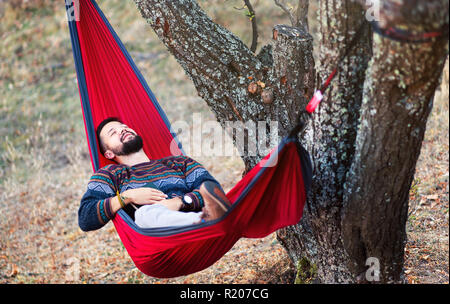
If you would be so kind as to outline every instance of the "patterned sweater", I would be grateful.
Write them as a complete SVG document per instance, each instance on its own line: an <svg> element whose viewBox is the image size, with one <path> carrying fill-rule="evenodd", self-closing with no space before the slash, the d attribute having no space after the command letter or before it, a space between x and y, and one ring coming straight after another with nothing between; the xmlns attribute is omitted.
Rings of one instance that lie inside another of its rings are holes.
<svg viewBox="0 0 450 304"><path fill-rule="evenodd" d="M78 219L80 228L84 231L89 231L98 229L104 226L114 216L110 209L110 205L111 199L115 196L117 191L121 193L129 189L145 187L153 187L165 193L170 198L187 194L193 199L194 210L188 211L199 211L203 206L203 200L200 194L197 190L202 183L209 180L218 183L201 164L190 158L185 156L173 156L140 164L130 167L123 165L108 165L100 169L92 175L88 184L86 193L82 197L78 213ZM132 205L127 205L124 210L134 219L134 209Z"/></svg>

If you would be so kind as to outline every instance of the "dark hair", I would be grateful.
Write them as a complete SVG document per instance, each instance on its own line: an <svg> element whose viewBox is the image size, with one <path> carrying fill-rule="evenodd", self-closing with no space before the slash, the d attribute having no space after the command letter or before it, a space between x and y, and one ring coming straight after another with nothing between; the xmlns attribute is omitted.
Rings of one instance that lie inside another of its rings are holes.
<svg viewBox="0 0 450 304"><path fill-rule="evenodd" d="M101 142L100 137L100 133L104 126L110 122L116 121L122 123L123 123L119 118L115 117L109 117L105 119L98 125L98 126L96 130L97 140L100 150L100 151L103 156L106 151L107 147Z"/></svg>

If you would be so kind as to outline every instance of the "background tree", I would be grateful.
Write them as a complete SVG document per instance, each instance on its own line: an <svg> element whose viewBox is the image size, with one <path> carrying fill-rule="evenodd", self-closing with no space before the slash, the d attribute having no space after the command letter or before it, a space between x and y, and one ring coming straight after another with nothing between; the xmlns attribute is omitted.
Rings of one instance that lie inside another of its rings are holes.
<svg viewBox="0 0 450 304"><path fill-rule="evenodd" d="M300 110L304 108L316 88L332 71L340 54L347 49L352 38L362 29L362 33L355 46L343 63L321 106L311 119L303 140L313 159L314 171L313 186L300 224L279 230L278 237L294 262L321 282L362 282L365 278L366 262L369 257L376 257L380 263L380 281L385 282L402 282L403 252L406 238L405 225L408 207L408 195L433 98L448 52L448 45L446 39L436 39L418 45L396 42L373 34L366 17L365 1L319 0L319 30L316 36L320 51L318 62L314 63L312 35L308 31L307 9L308 1L300 0L297 10L290 9L281 1L274 2L290 14L292 25L276 25L273 30L273 44L263 47L257 55L230 31L212 21L194 0L135 0L138 9L193 82L199 94L206 102L224 128L226 121L279 121L279 137L285 136L295 124ZM401 2L387 0L381 2L381 25L386 26L394 24L413 32L437 31L448 25L448 0L417 1L411 0ZM253 167L266 151L260 151L260 156L247 156L244 148L238 146L247 169ZM247 133L246 141L249 146L258 137Z"/></svg>

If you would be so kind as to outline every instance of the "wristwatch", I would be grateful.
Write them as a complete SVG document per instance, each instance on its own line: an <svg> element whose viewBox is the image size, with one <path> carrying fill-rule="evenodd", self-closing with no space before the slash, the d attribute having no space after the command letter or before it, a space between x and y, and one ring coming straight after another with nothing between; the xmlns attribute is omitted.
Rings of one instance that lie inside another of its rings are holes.
<svg viewBox="0 0 450 304"><path fill-rule="evenodd" d="M193 199L188 195L184 195L183 197L182 195L182 200L183 204L187 205L186 207L191 205L193 203Z"/></svg>

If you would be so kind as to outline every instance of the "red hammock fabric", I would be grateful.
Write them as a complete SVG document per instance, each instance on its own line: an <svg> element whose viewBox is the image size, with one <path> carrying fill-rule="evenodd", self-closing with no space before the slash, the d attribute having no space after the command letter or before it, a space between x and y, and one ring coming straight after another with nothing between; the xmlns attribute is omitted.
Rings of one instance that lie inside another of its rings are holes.
<svg viewBox="0 0 450 304"><path fill-rule="evenodd" d="M83 64L93 123L95 127L104 119L111 116L120 118L131 128L137 131L144 138L144 150L150 158L157 159L171 155L170 146L173 138L156 107L152 106L152 102L138 76L119 46L111 30L97 10L97 5L92 1L80 0L79 5L80 12L79 16L80 21L76 23ZM100 154L100 167L113 163Z"/></svg>
<svg viewBox="0 0 450 304"><path fill-rule="evenodd" d="M228 212L225 218L211 225L197 228L193 225L192 230L164 237L150 236L137 232L118 216L114 220L114 224L123 243L136 265L142 272L155 277L171 277L189 274L207 268L219 259L242 237L255 238L264 237L280 228L298 223L301 217L306 196L303 183L300 160L295 143L291 142L281 151L280 158L284 160L276 166L267 168L248 193L242 197L242 192L255 177L258 172L263 169L259 165L252 170L233 188L226 194L230 201L236 204L232 210Z"/></svg>
<svg viewBox="0 0 450 304"><path fill-rule="evenodd" d="M311 171L309 156L295 138L285 138L278 147L246 175L227 195L233 204L232 208L223 218L213 222L186 227L170 228L142 229L136 226L130 217L121 209L112 221L128 253L138 268L147 275L164 278L186 275L207 268L219 259L242 237L256 238L263 237L282 227L298 223L301 218L306 197L306 189L310 179ZM144 141L144 149L148 156L155 159L172 155L171 150L178 142L170 130L170 125L166 117L125 48L96 4L94 0L79 0L79 21L69 21L70 30L86 131L94 171L110 162L99 153L95 137L95 126L105 118L112 116L118 117L142 136ZM274 162L275 166L267 166L267 162ZM72 7L66 4L66 9Z"/></svg>

